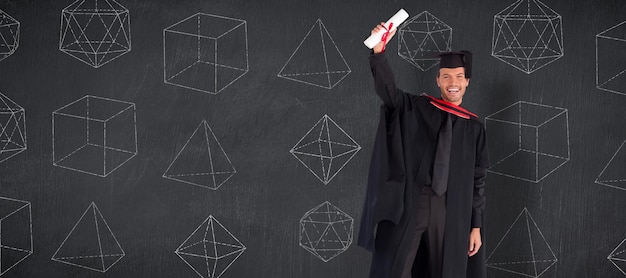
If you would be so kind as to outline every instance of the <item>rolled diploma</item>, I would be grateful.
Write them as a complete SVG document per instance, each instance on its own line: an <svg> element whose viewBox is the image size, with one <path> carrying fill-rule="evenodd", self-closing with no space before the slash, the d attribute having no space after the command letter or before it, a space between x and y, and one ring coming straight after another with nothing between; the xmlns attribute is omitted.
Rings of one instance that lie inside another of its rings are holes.
<svg viewBox="0 0 626 278"><path fill-rule="evenodd" d="M389 28L390 23L394 23L393 24L392 28L395 29L406 20L409 16L407 12L403 9L400 9L397 13L390 18L385 24L385 28ZM365 45L370 49L371 49L377 44L381 41L383 34L387 31L383 30L369 36L364 42Z"/></svg>

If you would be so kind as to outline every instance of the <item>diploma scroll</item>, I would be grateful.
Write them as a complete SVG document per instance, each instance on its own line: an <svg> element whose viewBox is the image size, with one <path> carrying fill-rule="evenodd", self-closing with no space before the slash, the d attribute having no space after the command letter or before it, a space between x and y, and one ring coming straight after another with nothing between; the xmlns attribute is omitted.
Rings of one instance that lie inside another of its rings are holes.
<svg viewBox="0 0 626 278"><path fill-rule="evenodd" d="M395 29L406 20L409 16L407 12L403 9L401 9L387 21L384 26L385 28L389 28L389 24L393 23L392 29ZM382 30L378 32L369 36L364 42L365 45L370 49L371 49L377 44L381 41L383 34L385 34L386 30Z"/></svg>

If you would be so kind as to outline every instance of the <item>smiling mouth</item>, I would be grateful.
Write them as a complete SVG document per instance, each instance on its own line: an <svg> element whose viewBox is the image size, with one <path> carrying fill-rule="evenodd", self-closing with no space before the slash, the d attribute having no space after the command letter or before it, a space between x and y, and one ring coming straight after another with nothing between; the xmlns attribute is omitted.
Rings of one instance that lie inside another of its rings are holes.
<svg viewBox="0 0 626 278"><path fill-rule="evenodd" d="M459 88L449 88L446 90L450 93L458 93L460 91Z"/></svg>

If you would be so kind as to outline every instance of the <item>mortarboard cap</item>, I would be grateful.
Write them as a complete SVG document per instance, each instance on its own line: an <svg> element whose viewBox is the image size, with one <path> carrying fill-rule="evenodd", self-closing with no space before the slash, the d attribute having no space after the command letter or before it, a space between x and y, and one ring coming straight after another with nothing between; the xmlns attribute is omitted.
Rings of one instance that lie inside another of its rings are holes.
<svg viewBox="0 0 626 278"><path fill-rule="evenodd" d="M440 68L450 68L465 67L465 77L470 79L472 71L472 54L470 51L462 50L458 52L448 52L439 54L440 59Z"/></svg>

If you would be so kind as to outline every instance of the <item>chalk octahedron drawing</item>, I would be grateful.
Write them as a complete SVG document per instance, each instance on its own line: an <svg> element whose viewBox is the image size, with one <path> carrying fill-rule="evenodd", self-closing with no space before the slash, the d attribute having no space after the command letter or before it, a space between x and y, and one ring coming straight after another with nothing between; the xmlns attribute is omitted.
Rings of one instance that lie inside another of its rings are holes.
<svg viewBox="0 0 626 278"><path fill-rule="evenodd" d="M564 55L562 24L562 19L560 15L538 0L518 0L494 16L492 48L492 56L528 74L533 72L560 58Z"/></svg>
<svg viewBox="0 0 626 278"><path fill-rule="evenodd" d="M202 224L198 226L180 246L176 249L175 253L191 268L201 277L206 278L218 278L223 275L226 271L243 253L247 248L221 224L211 214Z"/></svg>
<svg viewBox="0 0 626 278"><path fill-rule="evenodd" d="M25 110L20 106L14 102L5 95L0 92L0 163L26 150L27 149L25 115Z"/></svg>
<svg viewBox="0 0 626 278"><path fill-rule="evenodd" d="M327 201L305 213L300 222L300 246L323 261L327 262L344 252L349 248L353 240L353 218Z"/></svg>
<svg viewBox="0 0 626 278"><path fill-rule="evenodd" d="M567 109L520 101L486 117L485 122L488 134L490 156L494 162L488 171L514 178L537 183L559 168L570 159L568 116Z"/></svg>
<svg viewBox="0 0 626 278"><path fill-rule="evenodd" d="M523 277L527 277L538 278L543 274L558 261L555 255L535 221L525 207L487 258L486 266L498 272L503 271L510 274L516 274Z"/></svg>
<svg viewBox="0 0 626 278"><path fill-rule="evenodd" d="M53 128L53 162L55 166L103 177L107 176L132 158L137 154L137 142L135 104L128 102L87 95L53 112L52 124Z"/></svg>
<svg viewBox="0 0 626 278"><path fill-rule="evenodd" d="M131 51L131 42L130 21L129 10L114 0L77 0L62 10L59 50L95 68L98 68L107 63Z"/></svg>
<svg viewBox="0 0 626 278"><path fill-rule="evenodd" d="M595 182L598 184L607 186L613 188L617 189L626 190L626 174L623 169L626 165L626 148L624 148L626 141L624 141L606 165L598 177Z"/></svg>
<svg viewBox="0 0 626 278"><path fill-rule="evenodd" d="M609 255L607 258L622 274L626 275L626 239L624 239Z"/></svg>
<svg viewBox="0 0 626 278"><path fill-rule="evenodd" d="M327 185L354 156L361 148L348 134L331 119L328 115L324 115L303 137L290 151L306 168L322 182Z"/></svg>
<svg viewBox="0 0 626 278"><path fill-rule="evenodd" d="M325 26L319 18L313 25L278 74L279 77L303 83L328 89L331 89L347 76L351 70Z"/></svg>
<svg viewBox="0 0 626 278"><path fill-rule="evenodd" d="M398 29L399 38L398 41L398 55L422 71L426 71L439 64L439 58L436 54L451 51L452 32L452 28L427 11L425 11L407 20Z"/></svg>
<svg viewBox="0 0 626 278"><path fill-rule="evenodd" d="M110 228L96 205L92 202L85 212L81 216L52 257L52 260L63 263L79 267L104 273L125 256L125 254Z"/></svg>
<svg viewBox="0 0 626 278"><path fill-rule="evenodd" d="M198 13L164 29L163 34L164 60L164 83L173 85L206 93L217 94L247 73L249 68L248 61L247 22L243 20L208 14Z"/></svg>
<svg viewBox="0 0 626 278"><path fill-rule="evenodd" d="M173 161L162 176L166 178L186 183L211 189L216 190L230 179L236 172L234 167L207 122L203 120L186 142Z"/></svg>
<svg viewBox="0 0 626 278"><path fill-rule="evenodd" d="M596 35L596 85L598 89L619 94L626 95L626 53L623 51L615 51L615 49L624 49L626 46L626 20Z"/></svg>
<svg viewBox="0 0 626 278"><path fill-rule="evenodd" d="M2 197L0 197L0 277L12 268L25 259L33 253L32 226L32 219L31 206L30 202Z"/></svg>
<svg viewBox="0 0 626 278"><path fill-rule="evenodd" d="M16 20L0 9L0 62L6 58L14 53L17 49L19 45L20 29L20 23Z"/></svg>

